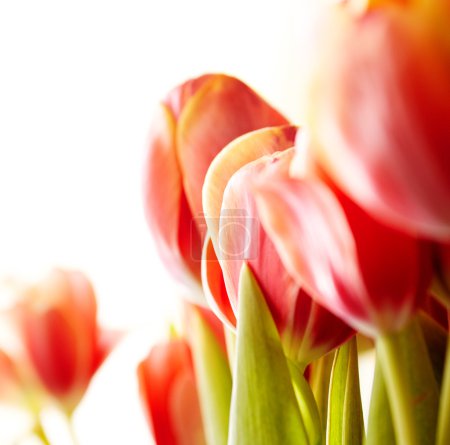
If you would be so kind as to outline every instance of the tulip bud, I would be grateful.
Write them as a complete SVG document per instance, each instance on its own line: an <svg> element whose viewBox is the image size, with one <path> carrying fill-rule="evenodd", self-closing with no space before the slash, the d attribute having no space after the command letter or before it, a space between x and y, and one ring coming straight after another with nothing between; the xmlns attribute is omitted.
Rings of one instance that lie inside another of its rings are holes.
<svg viewBox="0 0 450 445"><path fill-rule="evenodd" d="M240 135L259 128L286 123L286 119L241 81L228 76L215 74L203 76L186 82L172 91L159 107L152 125L149 148L145 168L145 207L147 219L161 257L168 269L178 280L195 288L200 287L200 264L205 226L202 210L201 193L205 175L212 160L225 145ZM194 302L201 303L203 298L199 291Z"/></svg>
<svg viewBox="0 0 450 445"><path fill-rule="evenodd" d="M374 217L409 233L440 240L450 240L450 158L449 153L450 124L450 41L447 36L450 23L450 7L443 1L420 0L416 1L369 1L359 14L353 14L352 1L329 5L318 24L311 50L311 59L304 62L306 73L305 98L306 118L318 160L333 179L349 196Z"/></svg>
<svg viewBox="0 0 450 445"><path fill-rule="evenodd" d="M259 284L284 343L287 353L297 361L305 365L337 346L351 336L352 330L324 308L312 301L308 294L292 277L282 263L274 245L260 224L252 189L255 177L269 164L274 163L281 154L275 152L286 150L293 145L296 132L295 127L275 127L250 133L231 143L214 161L209 170L205 184L204 201L211 236L212 246L205 246L204 277L205 285L209 287L207 294L213 299L213 306L222 318L230 325L235 325L239 293L240 272L244 261L248 264ZM224 280L220 280L219 263Z"/></svg>
<svg viewBox="0 0 450 445"><path fill-rule="evenodd" d="M263 226L274 243L285 265L299 284L304 285L314 299L356 329L369 336L373 336L403 328L424 300L430 276L429 258L425 245L417 239L379 223L353 202L318 169L306 173L301 180L289 177L291 153L287 153L278 162L269 167L261 175L256 186L256 199Z"/></svg>
<svg viewBox="0 0 450 445"><path fill-rule="evenodd" d="M187 342L182 339L174 339L167 342L158 344L153 347L146 359L141 362L137 370L141 400L147 416L155 441L157 445L201 445L205 443L201 414L190 348Z"/></svg>
<svg viewBox="0 0 450 445"><path fill-rule="evenodd" d="M24 349L34 371L45 389L52 395L60 399L69 411L73 409L84 393L94 373L106 354L105 347L100 341L103 336L98 328L96 319L97 309L93 288L85 276L79 272L54 269L41 281L25 290L17 308L19 329Z"/></svg>

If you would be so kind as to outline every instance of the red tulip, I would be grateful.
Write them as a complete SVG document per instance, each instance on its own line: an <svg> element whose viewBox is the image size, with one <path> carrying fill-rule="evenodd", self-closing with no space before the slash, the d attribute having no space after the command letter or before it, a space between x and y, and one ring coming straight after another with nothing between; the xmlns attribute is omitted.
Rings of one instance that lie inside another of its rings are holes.
<svg viewBox="0 0 450 445"><path fill-rule="evenodd" d="M201 445L205 443L201 414L190 348L187 342L182 339L176 339L154 346L145 360L141 362L138 368L138 376L141 399L157 445Z"/></svg>
<svg viewBox="0 0 450 445"><path fill-rule="evenodd" d="M97 325L97 308L93 288L85 276L79 272L55 269L40 282L25 289L18 307L19 328L25 351L34 370L43 385L49 393L59 398L65 403L67 408L72 408L76 405L86 389L95 371L113 344L103 341L104 335Z"/></svg>
<svg viewBox="0 0 450 445"><path fill-rule="evenodd" d="M315 299L356 329L370 336L402 328L424 299L430 275L424 244L414 238L379 223L353 202L318 170L306 172L301 180L289 177L289 168L293 152L288 152L261 175L256 186L256 199L263 226L275 244L283 262L299 283L304 285Z"/></svg>
<svg viewBox="0 0 450 445"><path fill-rule="evenodd" d="M275 151L287 149L293 145L296 131L295 127L286 126L260 130L242 137L229 145L212 163L205 182L204 197L204 205L212 242L205 248L204 277L205 285L209 288L207 293L213 300L213 306L221 318L230 325L234 326L237 307L240 271L244 262L248 264L258 281L289 354L302 364L306 364L337 346L352 334L352 330L325 309L313 302L303 288L296 283L283 265L270 238L259 224L255 201L252 192L253 180L266 165L275 162L279 155Z"/></svg>
<svg viewBox="0 0 450 445"><path fill-rule="evenodd" d="M202 238L205 233L201 199L201 192L206 172L212 160L225 145L237 137L249 131L268 126L286 123L286 119L241 81L228 76L215 74L203 76L186 82L173 90L159 108L152 125L149 149L145 169L145 206L147 219L161 257L168 268L178 280L196 287L200 286L200 264L203 242ZM201 296L195 301L200 302Z"/></svg>
<svg viewBox="0 0 450 445"><path fill-rule="evenodd" d="M410 233L442 240L450 240L450 159L449 152L450 130L450 41L447 36L450 23L450 8L447 1L370 1L366 10L354 15L351 1L329 6L320 23L312 51L313 59L303 64L309 72L306 93L307 122L319 161L333 179L348 195L373 216Z"/></svg>

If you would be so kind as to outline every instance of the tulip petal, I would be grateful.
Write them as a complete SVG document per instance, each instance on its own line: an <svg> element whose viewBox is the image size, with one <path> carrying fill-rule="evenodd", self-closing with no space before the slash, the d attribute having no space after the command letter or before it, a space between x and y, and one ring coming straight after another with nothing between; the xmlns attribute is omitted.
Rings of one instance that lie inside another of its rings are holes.
<svg viewBox="0 0 450 445"><path fill-rule="evenodd" d="M282 263L271 240L260 226L256 206L251 189L254 177L265 167L268 162L273 162L277 155L270 158L266 157L249 163L236 172L229 181L224 192L223 197L219 229L218 250L219 260L223 271L226 288L233 307L237 307L240 271L244 262L248 264L263 291L275 322L281 333L285 330L288 321L294 310L299 288Z"/></svg>
<svg viewBox="0 0 450 445"><path fill-rule="evenodd" d="M211 239L208 237L205 243L202 262L202 281L206 299L211 309L222 322L232 329L234 329L236 322L236 318L227 293L222 269L216 255Z"/></svg>
<svg viewBox="0 0 450 445"><path fill-rule="evenodd" d="M344 8L334 8L323 25L327 32L322 33L322 41L314 52L317 62L311 73L311 82L308 86L308 102L310 106L307 119L314 138L317 142L314 146L319 160L338 184L360 205L375 216L406 231L437 239L450 239L450 207L444 204L450 201L450 157L448 153L450 105L450 67L448 63L449 50L446 30L443 38L437 34L443 31L434 20L418 19L419 11L414 12L415 6L404 7L381 7L356 19L345 13ZM431 5L440 2L422 2Z"/></svg>
<svg viewBox="0 0 450 445"><path fill-rule="evenodd" d="M200 277L200 261L201 253L190 250L200 244L197 228L192 223L192 215L183 190L182 181L176 150L176 125L174 116L168 107L162 104L154 117L151 135L150 146L144 171L145 172L144 185L146 217L150 228L153 233L157 248L163 261L172 274L176 276L179 281L191 283L193 289L200 287L197 283Z"/></svg>
<svg viewBox="0 0 450 445"><path fill-rule="evenodd" d="M246 85L235 78L224 75L214 75L204 82L190 100L186 103L178 121L176 140L177 155L182 173L184 187L189 205L195 218L199 218L203 215L201 194L205 176L209 166L214 158L226 145L239 136L254 130L270 126L287 124L287 120Z"/></svg>
<svg viewBox="0 0 450 445"><path fill-rule="evenodd" d="M154 346L145 360L141 362L137 370L141 400L149 421L157 445L177 445L204 444L203 430L190 349L186 341L179 339Z"/></svg>
<svg viewBox="0 0 450 445"><path fill-rule="evenodd" d="M207 173L203 189L203 206L210 235L216 248L219 230L219 220L223 197L226 186L233 174L243 166L264 156L272 154L276 152L285 150L294 146L297 127L288 125L286 126L269 128L255 131L249 134L245 134L232 142L224 149L220 152L212 162Z"/></svg>
<svg viewBox="0 0 450 445"><path fill-rule="evenodd" d="M331 188L319 178L311 177L300 181L288 177L288 160L281 159L262 174L256 186L256 199L263 226L273 240L286 267L316 300L345 321L369 335L374 335L377 330L397 329L406 323L423 298L428 274L423 262L422 245L415 239L377 223L339 191Z"/></svg>

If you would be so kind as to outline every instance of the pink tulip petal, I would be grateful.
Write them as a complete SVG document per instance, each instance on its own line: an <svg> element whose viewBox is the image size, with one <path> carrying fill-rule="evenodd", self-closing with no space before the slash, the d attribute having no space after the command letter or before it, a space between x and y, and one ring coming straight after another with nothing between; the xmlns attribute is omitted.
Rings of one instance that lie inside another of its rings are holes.
<svg viewBox="0 0 450 445"><path fill-rule="evenodd" d="M223 323L232 328L236 327L236 319L234 311L237 309L232 307L226 289L222 269L216 255L211 239L208 239L205 245L202 263L202 280L206 298L211 309Z"/></svg>
<svg viewBox="0 0 450 445"><path fill-rule="evenodd" d="M320 161L338 184L360 205L377 217L406 231L437 239L450 240L450 206L443 204L450 201L450 157L447 152L450 138L450 67L448 60L450 52L446 31L441 28L441 17L417 20L415 7L378 7L359 18L352 17L341 8L336 8L323 26L328 32L322 33L323 38L315 52L319 61L311 74L308 101L311 105L308 114L308 122L317 143L315 147Z"/></svg>
<svg viewBox="0 0 450 445"><path fill-rule="evenodd" d="M285 329L288 318L294 307L299 288L281 262L273 244L260 225L256 207L252 192L252 182L254 178L273 158L263 157L244 166L231 177L225 190L223 197L219 230L218 249L219 260L222 267L227 291L233 307L237 307L240 272L244 261L248 264L255 276L265 296L275 322L281 332Z"/></svg>
<svg viewBox="0 0 450 445"><path fill-rule="evenodd" d="M225 75L214 75L204 82L191 99L187 101L178 121L176 140L178 161L182 172L183 184L193 216L201 218L203 213L202 204L202 189L205 176L209 166L214 158L226 145L239 136L251 131L270 126L287 124L286 119L241 81Z"/></svg>
<svg viewBox="0 0 450 445"><path fill-rule="evenodd" d="M203 207L207 220L208 228L213 244L217 243L219 228L219 221L224 191L228 182L233 174L248 163L267 155L290 148L294 145L297 131L297 127L288 125L286 126L268 128L255 131L249 134L244 135L230 143L225 149L220 152L211 164L206 177L203 192Z"/></svg>
<svg viewBox="0 0 450 445"><path fill-rule="evenodd" d="M200 276L200 262L201 252L191 251L191 248L197 249L200 244L199 237L196 227L192 225L192 214L189 208L182 186L182 180L176 150L176 125L173 114L165 105L161 105L154 119L151 135L150 147L145 168L145 204L147 220L154 237L158 250L163 261L170 271L182 282L190 282L196 289Z"/></svg>
<svg viewBox="0 0 450 445"><path fill-rule="evenodd" d="M264 227L275 243L286 267L317 301L351 325L365 333L373 335L378 332L400 328L407 322L423 297L428 277L427 269L424 265L421 244L416 240L377 223L335 188L331 188L319 178L309 177L303 180L295 180L288 176L287 160L281 160L265 172L258 181L256 199Z"/></svg>

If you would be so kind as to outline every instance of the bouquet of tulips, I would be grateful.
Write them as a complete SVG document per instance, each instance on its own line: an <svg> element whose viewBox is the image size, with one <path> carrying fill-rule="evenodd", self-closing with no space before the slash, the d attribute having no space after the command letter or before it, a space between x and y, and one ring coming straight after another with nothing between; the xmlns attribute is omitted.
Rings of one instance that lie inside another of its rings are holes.
<svg viewBox="0 0 450 445"><path fill-rule="evenodd" d="M450 274L450 3L442 0L324 1L316 11L299 80L303 95L297 99L301 126L290 121L242 81L224 74L209 74L189 80L172 90L159 106L152 124L145 168L145 214L161 260L185 290L183 328L152 348L139 365L136 374L143 407L156 445L356 445L360 444L441 445L450 444L450 344L449 340ZM55 271L53 276L27 292L17 311L22 341L27 352L30 372L45 391L60 401L69 417L112 342L102 345L95 317L95 301L87 280L75 272ZM375 351L374 379L371 389L360 385L359 360L366 351ZM1 374L10 380L24 379L6 354L0 356ZM367 417L364 421L361 393L371 391ZM34 430L47 441L39 420Z"/></svg>
<svg viewBox="0 0 450 445"><path fill-rule="evenodd" d="M146 166L145 201L148 221L162 259L174 276L188 287L191 303L210 309L223 325L225 344L202 318L202 309L193 309L186 338L153 351L140 373L157 444L363 444L450 444L450 351L446 353L450 281L450 7L447 1L348 1L324 5L317 14L301 78L303 94L299 101L302 126L294 125L241 81L218 73L189 80L170 92L159 108L152 129ZM363 420L358 367L359 353L368 348L377 352L367 425ZM189 407L180 393L176 409L170 404L185 377L181 362L188 362L188 343L192 350L193 367L189 372L198 394ZM160 354L167 366L164 385L152 384L161 367ZM192 415L202 413L194 430Z"/></svg>

